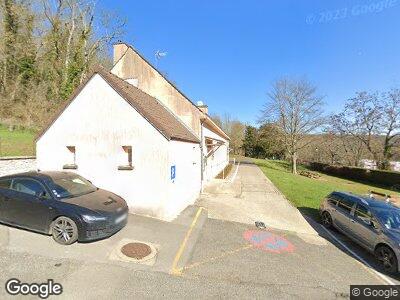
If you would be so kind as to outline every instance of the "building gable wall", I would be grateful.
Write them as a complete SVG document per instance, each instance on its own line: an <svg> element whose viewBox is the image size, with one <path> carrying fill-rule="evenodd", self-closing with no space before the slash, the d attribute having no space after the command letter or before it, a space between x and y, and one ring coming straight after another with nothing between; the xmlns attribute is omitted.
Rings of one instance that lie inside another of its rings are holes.
<svg viewBox="0 0 400 300"><path fill-rule="evenodd" d="M169 154L168 149L169 141L128 103L106 83L100 75L96 74L87 84L42 137L37 141L37 167L42 170L63 170L63 165L72 163L72 155L66 146L75 146L76 156L77 173L89 179L97 186L111 191L125 198L133 212L153 215L163 218L165 214L164 209L169 196L164 192L168 189L169 179ZM118 166L128 164L127 155L121 146L132 146L132 160L133 170L118 170Z"/></svg>
<svg viewBox="0 0 400 300"><path fill-rule="evenodd" d="M137 53L128 47L120 59L116 63L111 71L114 74L124 79L137 79L137 87L160 101L180 118L188 127L192 129L197 136L200 137L200 119L202 114L196 106L195 106L187 99L156 70L149 64Z"/></svg>

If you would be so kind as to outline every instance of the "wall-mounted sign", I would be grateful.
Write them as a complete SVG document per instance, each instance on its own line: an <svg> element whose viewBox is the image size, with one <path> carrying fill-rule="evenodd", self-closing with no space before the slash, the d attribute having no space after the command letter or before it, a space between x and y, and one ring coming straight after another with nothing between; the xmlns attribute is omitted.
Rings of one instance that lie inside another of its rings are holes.
<svg viewBox="0 0 400 300"><path fill-rule="evenodd" d="M171 165L171 169L170 176L172 181L175 180L176 176L176 167L174 164L172 167Z"/></svg>

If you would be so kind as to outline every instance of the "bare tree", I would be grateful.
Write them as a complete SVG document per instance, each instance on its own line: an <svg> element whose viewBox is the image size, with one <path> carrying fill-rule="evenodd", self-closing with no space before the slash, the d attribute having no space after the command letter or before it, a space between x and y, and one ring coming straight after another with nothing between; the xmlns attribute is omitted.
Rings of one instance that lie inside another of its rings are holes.
<svg viewBox="0 0 400 300"><path fill-rule="evenodd" d="M245 126L244 124L227 113L225 113L222 117L217 114L210 115L212 119L230 138L230 146L232 150L233 154L241 154L244 136L245 130Z"/></svg>
<svg viewBox="0 0 400 300"><path fill-rule="evenodd" d="M379 169L388 169L390 166L390 159L392 158L394 148L399 146L400 116L400 90L396 89L383 94L363 92L357 93L356 97L347 100L344 111L332 117L332 122L343 135L352 136L365 145L366 148L376 163Z"/></svg>
<svg viewBox="0 0 400 300"><path fill-rule="evenodd" d="M325 120L322 109L323 105L322 97L316 95L316 87L307 81L284 78L276 81L272 86L271 90L268 94L268 99L261 111L261 116L259 121L263 123L272 122L276 124L283 132L285 148L291 159L292 165L292 170L293 174L297 174L297 163L299 150L308 145L313 140L307 139L307 135L316 131L324 124Z"/></svg>
<svg viewBox="0 0 400 300"><path fill-rule="evenodd" d="M342 125L342 121L340 117L336 115L330 117L329 127L325 129L328 136L332 141L335 146L330 147L336 154L338 158L337 161L342 164L352 166L358 167L361 160L367 151L364 143L359 139L350 134L344 129Z"/></svg>
<svg viewBox="0 0 400 300"><path fill-rule="evenodd" d="M384 98L383 104L384 106L382 116L383 117L380 123L382 131L384 135L383 154L383 158L382 167L387 170L390 166L390 160L393 156L393 149L399 146L400 124L400 89L392 89L392 90L384 94L383 98Z"/></svg>

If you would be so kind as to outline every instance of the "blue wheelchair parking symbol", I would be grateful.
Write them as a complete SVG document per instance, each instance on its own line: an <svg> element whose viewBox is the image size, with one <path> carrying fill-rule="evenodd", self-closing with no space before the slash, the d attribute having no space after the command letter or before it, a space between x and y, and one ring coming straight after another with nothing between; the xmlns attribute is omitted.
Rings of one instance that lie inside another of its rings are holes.
<svg viewBox="0 0 400 300"><path fill-rule="evenodd" d="M174 181L176 177L176 166L174 165L172 166L171 167L171 175L170 173L171 177L171 180Z"/></svg>

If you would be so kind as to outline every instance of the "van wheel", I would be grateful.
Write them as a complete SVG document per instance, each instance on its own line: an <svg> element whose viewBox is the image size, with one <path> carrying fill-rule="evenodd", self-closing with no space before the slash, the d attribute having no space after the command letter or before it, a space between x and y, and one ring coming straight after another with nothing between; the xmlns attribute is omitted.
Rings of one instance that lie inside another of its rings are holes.
<svg viewBox="0 0 400 300"><path fill-rule="evenodd" d="M398 269L398 264L396 256L392 249L387 246L383 245L378 247L375 251L375 255L377 259L385 271L386 272L392 274L397 273Z"/></svg>
<svg viewBox="0 0 400 300"><path fill-rule="evenodd" d="M77 241L78 237L78 229L75 222L69 218L63 216L58 218L52 223L51 228L52 235L54 240L58 243L64 245L69 245Z"/></svg>
<svg viewBox="0 0 400 300"><path fill-rule="evenodd" d="M332 226L332 218L329 212L325 211L322 214L321 219L322 217L322 224L327 228L331 228Z"/></svg>

